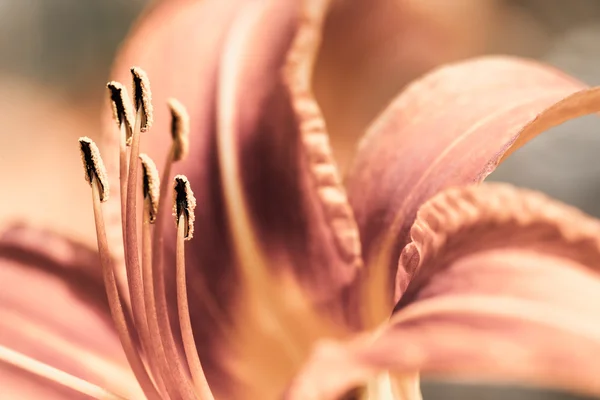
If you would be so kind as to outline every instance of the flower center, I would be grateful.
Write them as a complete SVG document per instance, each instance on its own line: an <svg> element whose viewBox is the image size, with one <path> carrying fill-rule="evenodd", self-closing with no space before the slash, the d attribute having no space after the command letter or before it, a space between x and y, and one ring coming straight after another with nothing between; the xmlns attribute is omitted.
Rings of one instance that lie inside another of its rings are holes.
<svg viewBox="0 0 600 400"><path fill-rule="evenodd" d="M181 337L176 339L171 328L165 288L164 238L163 231L167 186L160 184L159 174L153 161L148 155L139 153L141 133L150 129L152 122L152 107L149 81L144 71L134 66L132 70L134 99L131 105L125 88L119 82L108 83L116 123L120 132L120 166L121 212L125 262L127 277L127 290L117 285L117 271L108 246L101 203L108 199L108 179L98 148L89 138L79 138L86 179L91 185L98 246L111 314L127 359L145 395L150 399L174 398L212 400L213 396L208 386L198 355L191 325L187 294L184 242L192 238L193 231L195 199L186 176L179 175L174 178L173 195L173 208L177 229L176 252L176 279L178 315ZM170 178L173 163L182 159L188 152L189 121L184 106L172 99L169 103L172 117L171 127L173 139L162 176L163 183ZM138 159L142 166L144 197L141 246L141 263L138 237L137 188ZM180 356L182 346L186 357Z"/></svg>

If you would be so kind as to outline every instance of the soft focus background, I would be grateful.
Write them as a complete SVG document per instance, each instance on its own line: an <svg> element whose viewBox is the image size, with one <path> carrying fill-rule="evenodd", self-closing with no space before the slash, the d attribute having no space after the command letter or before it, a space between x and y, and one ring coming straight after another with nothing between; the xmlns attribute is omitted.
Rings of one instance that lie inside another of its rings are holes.
<svg viewBox="0 0 600 400"><path fill-rule="evenodd" d="M145 0L0 0L0 191L1 195L0 222L26 216L42 226L52 226L85 241L92 241L92 219L89 190L84 183L76 140L80 136L98 137L101 108L112 57L130 25L146 4ZM591 0L346 0L352 7L339 7L333 11L316 84L317 95L328 118L336 154L342 167L347 165L354 144L370 120L406 83L438 64L483 53L509 53L537 58L559 67L590 84L600 84L600 1ZM588 117L571 122L543 135L515 154L493 174L492 178L538 189L600 217L600 119ZM558 393L520 389L438 383L424 383L424 399L574 399ZM383 18L374 32L367 18ZM369 96L351 96L358 91L368 92Z"/></svg>
<svg viewBox="0 0 600 400"><path fill-rule="evenodd" d="M0 220L13 219L26 215L42 226L50 225L91 242L93 238L93 221L89 189L84 183L77 141L79 136L89 136L96 140L100 131L100 112L104 99L111 60L134 18L140 13L146 2L134 0L0 0L0 161L2 202L0 209Z"/></svg>

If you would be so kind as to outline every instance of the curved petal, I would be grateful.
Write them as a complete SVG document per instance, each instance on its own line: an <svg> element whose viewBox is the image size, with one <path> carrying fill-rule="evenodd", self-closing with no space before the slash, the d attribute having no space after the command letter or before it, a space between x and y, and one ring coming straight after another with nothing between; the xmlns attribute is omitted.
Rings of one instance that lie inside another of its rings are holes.
<svg viewBox="0 0 600 400"><path fill-rule="evenodd" d="M457 2L389 0L335 1L325 24L323 45L315 70L315 92L327 121L336 158L343 171L347 168L357 141L380 111L404 86L436 66L482 53L488 45L498 14L503 12L503 5L493 0L461 0Z"/></svg>
<svg viewBox="0 0 600 400"><path fill-rule="evenodd" d="M128 398L140 396L141 391L127 364L119 341L113 329L99 268L97 254L89 249L50 232L36 230L19 225L0 231L0 345L3 349L0 358L0 385L4 394L12 398L90 398L65 386L7 362L16 359L6 353L15 351L49 366Z"/></svg>
<svg viewBox="0 0 600 400"><path fill-rule="evenodd" d="M257 249L264 254L269 275L260 279L274 279L266 287L277 292L276 300L268 305L288 317L276 319L286 333L259 332L266 345L274 346L273 334L295 342L294 334L313 329L309 323L302 323L298 308L306 307L286 288L299 286L309 299L309 308L314 306L347 325L358 323L355 316L346 314L342 298L360 266L360 251L357 230L331 155L324 125L310 89L312 62L319 43L321 22L327 5L327 1L298 1L258 0L253 2L210 0L158 2L141 21L130 37L115 66L115 79L128 81L128 68L132 65L143 66L151 80L156 123L151 133L142 138L160 168L169 139L167 109L162 107L167 97L176 97L188 108L191 117L190 156L177 169L188 176L197 199L195 235L188 255L188 279L193 327L209 383L218 396L234 389L227 377L233 368L231 332L266 329L259 324L239 315L247 306L247 286L262 265L256 258ZM114 182L118 176L116 150L118 143L112 122L108 123L107 149L115 151L104 157ZM120 248L119 205L114 199L107 209L113 228L113 248ZM273 349L277 360L266 359L263 353L253 355L285 375L290 371L275 363L288 354ZM174 249L174 226L169 226L171 255ZM249 363L253 373L265 370ZM266 386L277 387L275 379Z"/></svg>
<svg viewBox="0 0 600 400"><path fill-rule="evenodd" d="M413 242L403 250L403 266L416 261L417 269L390 322L379 331L344 345L337 343L325 344L318 350L291 392L306 393L311 390L330 399L386 370L400 375L418 372L425 376L519 383L565 389L584 394L600 395L600 381L597 373L600 366L600 325L597 316L600 311L600 223L569 207L556 203L537 193L517 190L506 185L484 185L477 188L452 189L438 195L424 205L411 232ZM327 375L326 371L334 370L339 363L338 376Z"/></svg>
<svg viewBox="0 0 600 400"><path fill-rule="evenodd" d="M394 274L398 255L408 240L408 233L421 204L444 188L481 181L508 155L541 132L570 119L600 110L600 89L586 89L583 84L550 67L526 60L502 57L485 57L441 68L410 85L386 110L375 122L360 143L358 154L347 180L348 194L359 225L365 258L371 260L381 256Z"/></svg>

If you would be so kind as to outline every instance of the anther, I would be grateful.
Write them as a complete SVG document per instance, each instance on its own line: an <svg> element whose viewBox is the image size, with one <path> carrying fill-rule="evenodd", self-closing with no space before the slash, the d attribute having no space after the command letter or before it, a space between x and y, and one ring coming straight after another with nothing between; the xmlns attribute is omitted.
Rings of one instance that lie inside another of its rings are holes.
<svg viewBox="0 0 600 400"><path fill-rule="evenodd" d="M154 161L146 154L140 154L139 156L143 169L143 192L144 198L147 198L149 202L149 218L151 223L154 223L158 210L158 208L160 181L159 175Z"/></svg>
<svg viewBox="0 0 600 400"><path fill-rule="evenodd" d="M179 161L187 156L189 149L189 135L190 127L189 116L184 106L176 99L169 99L168 104L171 114L171 132L173 140L173 161Z"/></svg>
<svg viewBox="0 0 600 400"><path fill-rule="evenodd" d="M131 70L133 81L134 101L135 111L141 114L141 131L144 132L148 130L151 126L153 121L153 107L151 101L151 93L149 80L145 71L138 67L133 67Z"/></svg>
<svg viewBox="0 0 600 400"><path fill-rule="evenodd" d="M107 201L109 196L109 187L106 169L97 146L89 137L80 137L79 141L82 161L84 166L85 174L85 179L91 186L95 177L98 181L100 192L100 201L103 202Z"/></svg>
<svg viewBox="0 0 600 400"><path fill-rule="evenodd" d="M194 210L196 206L196 200L191 189L189 182L186 176L182 175L177 175L174 180L175 199L173 209L173 214L177 223L179 224L179 217L183 214L185 223L184 238L186 240L190 240L193 236L195 215Z"/></svg>
<svg viewBox="0 0 600 400"><path fill-rule="evenodd" d="M106 85L110 92L110 96L113 112L113 116L119 128L125 128L127 144L130 143L133 131L134 121L134 114L131 103L126 88L119 82L112 81Z"/></svg>

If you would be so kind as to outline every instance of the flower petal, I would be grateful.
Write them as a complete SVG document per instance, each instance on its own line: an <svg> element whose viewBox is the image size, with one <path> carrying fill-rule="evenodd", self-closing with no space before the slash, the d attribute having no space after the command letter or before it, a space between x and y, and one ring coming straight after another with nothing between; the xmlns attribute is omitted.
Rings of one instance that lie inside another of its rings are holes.
<svg viewBox="0 0 600 400"><path fill-rule="evenodd" d="M408 240L408 233L421 204L444 188L482 181L506 157L529 140L549 128L579 116L600 111L600 89L586 89L583 84L550 67L526 60L502 57L486 57L460 63L438 69L408 87L373 124L360 144L358 154L347 180L349 197L359 225L365 258L370 261L381 256L394 274L398 255Z"/></svg>
<svg viewBox="0 0 600 400"><path fill-rule="evenodd" d="M344 345L336 343L323 345L296 383L295 390L326 394L322 398L332 398L386 370L396 374L420 373L424 376L483 380L503 383L510 382L564 389L584 394L600 395L600 383L597 372L600 365L600 323L597 316L600 311L600 223L569 207L556 203L537 193L517 190L505 185L484 185L442 192L424 205L411 232L413 242L403 250L402 265L406 268L407 263L416 263L415 275L397 306L391 321L379 331ZM324 371L335 370L338 363L342 363L337 376L329 378Z"/></svg>
<svg viewBox="0 0 600 400"><path fill-rule="evenodd" d="M50 232L36 230L18 224L0 232L0 345L122 396L139 396L141 392L135 378L129 369L119 341L113 328L100 275L97 254L89 249ZM33 374L24 368L17 368L6 363L6 353L2 352L0 383L4 393L10 393L12 398L55 398L59 396L74 398L88 398L60 384Z"/></svg>
<svg viewBox="0 0 600 400"><path fill-rule="evenodd" d="M462 0L458 2L383 0L362 0L358 1L338 1L333 4L325 26L323 45L315 70L315 91L327 121L336 158L343 171L347 169L348 163L354 153L356 143L369 124L396 94L404 86L436 66L481 53L489 43L489 38L493 31L498 13L503 13L503 5L492 0Z"/></svg>
<svg viewBox="0 0 600 400"><path fill-rule="evenodd" d="M176 97L189 109L191 118L190 155L178 168L188 176L197 199L195 234L188 252L188 279L193 328L209 382L218 396L233 389L224 370L232 370L232 343L226 344L232 332L251 331L248 318L239 317L247 305L248 287L262 266L256 253L262 253L268 272L261 279L269 279L268 289L278 294L268 305L279 313L276 319L282 331L276 334L300 348L312 340L312 333L299 344L294 335L314 328L300 316L313 306L348 325L357 323L356 316L348 314L342 299L361 264L357 229L331 155L324 125L310 88L312 63L320 38L320 26L328 1L295 1L263 0L250 2L209 0L201 2L177 1L157 3L136 28L119 58L115 68L116 79L127 80L128 66L139 65L146 70L151 81L156 114L153 132L144 137L149 153L160 167L169 140L167 112L159 105L169 97ZM114 199L107 209L113 228L114 249L120 248L119 205ZM104 157L113 180L117 178L116 153ZM107 148L115 150L119 143L110 122ZM169 226L171 255L174 249L174 226ZM302 295L296 296L298 287L309 299L306 305ZM275 340L255 338L275 347ZM286 374L290 371L279 364L277 372ZM286 353L273 350L273 354L288 358ZM262 356L259 362L275 363ZM267 329L254 321L255 329ZM274 333L260 332L267 338ZM253 372L264 370L253 365ZM269 386L277 387L275 380Z"/></svg>

